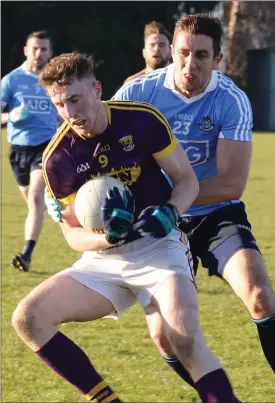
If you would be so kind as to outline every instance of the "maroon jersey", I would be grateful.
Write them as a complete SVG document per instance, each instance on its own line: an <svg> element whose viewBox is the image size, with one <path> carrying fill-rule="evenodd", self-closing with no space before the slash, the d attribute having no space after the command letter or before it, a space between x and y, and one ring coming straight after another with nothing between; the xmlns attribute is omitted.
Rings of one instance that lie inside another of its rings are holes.
<svg viewBox="0 0 275 403"><path fill-rule="evenodd" d="M154 107L146 103L126 101L108 101L103 103L108 113L108 126L102 134L90 139L84 138L65 121L56 133L43 154L43 172L46 184L51 196L66 204L73 202L77 191L88 180L102 175L111 176L120 180L129 187L134 196L136 203L136 216L148 205L161 205L167 202L171 194L171 187L155 160L165 157L174 151L177 145L177 139L172 133L164 116Z"/></svg>

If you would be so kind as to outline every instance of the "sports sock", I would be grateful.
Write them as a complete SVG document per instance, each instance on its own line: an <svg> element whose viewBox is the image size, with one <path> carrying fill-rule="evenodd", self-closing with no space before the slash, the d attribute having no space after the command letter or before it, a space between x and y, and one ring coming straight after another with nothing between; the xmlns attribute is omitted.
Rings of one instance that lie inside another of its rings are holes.
<svg viewBox="0 0 275 403"><path fill-rule="evenodd" d="M32 254L36 244L36 241L32 240L26 240L25 243L24 247L22 251L22 255L24 260L26 261L30 261L31 259Z"/></svg>
<svg viewBox="0 0 275 403"><path fill-rule="evenodd" d="M266 318L258 320L252 318L253 322L257 325L258 332L260 340L264 354L268 362L274 373L275 373L275 313Z"/></svg>
<svg viewBox="0 0 275 403"><path fill-rule="evenodd" d="M234 394L232 387L223 369L219 369L214 371L207 374L201 378L195 383L195 387L203 403L241 403Z"/></svg>
<svg viewBox="0 0 275 403"><path fill-rule="evenodd" d="M105 401L116 403L121 403L121 401L109 386L96 371L84 351L62 333L58 331L36 354L50 367L57 373L74 386L83 394L86 399L90 401L94 399L98 403Z"/></svg>
<svg viewBox="0 0 275 403"><path fill-rule="evenodd" d="M195 388L195 384L189 373L185 368L181 362L176 355L172 355L174 356L168 358L168 357L162 355L163 358L170 367L186 382L192 387Z"/></svg>

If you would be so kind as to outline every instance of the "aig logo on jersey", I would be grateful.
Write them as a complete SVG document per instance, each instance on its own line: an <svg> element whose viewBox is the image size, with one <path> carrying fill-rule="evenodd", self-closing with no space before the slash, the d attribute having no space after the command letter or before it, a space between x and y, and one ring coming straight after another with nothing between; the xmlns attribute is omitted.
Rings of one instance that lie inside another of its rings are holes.
<svg viewBox="0 0 275 403"><path fill-rule="evenodd" d="M123 150L126 151L132 151L134 149L135 145L134 143L133 145L133 136L131 135L127 135L129 136L125 136L120 139L119 142L123 147Z"/></svg>
<svg viewBox="0 0 275 403"><path fill-rule="evenodd" d="M28 96L24 95L23 97L24 103L28 109L29 113L42 114L50 114L51 110L51 103L49 99L49 98L42 96Z"/></svg>
<svg viewBox="0 0 275 403"><path fill-rule="evenodd" d="M215 125L211 123L211 118L208 116L204 117L203 118L201 124L198 125L200 129L201 130L205 132L208 132L212 130L215 126Z"/></svg>

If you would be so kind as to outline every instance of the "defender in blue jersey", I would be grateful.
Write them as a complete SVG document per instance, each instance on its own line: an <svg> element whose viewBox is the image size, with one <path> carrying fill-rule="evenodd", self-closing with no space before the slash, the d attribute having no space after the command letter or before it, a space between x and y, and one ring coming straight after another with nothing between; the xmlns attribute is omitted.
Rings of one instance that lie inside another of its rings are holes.
<svg viewBox="0 0 275 403"><path fill-rule="evenodd" d="M203 266L208 268L210 275L215 274L225 279L245 304L257 328L264 353L271 367L275 372L275 294L270 285L262 257L251 229L241 197L247 182L252 150L252 115L250 103L244 92L240 90L234 82L217 70L222 57L221 50L222 27L220 21L207 15L190 15L182 18L176 23L172 48L173 64L126 83L114 96L114 100L129 100L146 102L155 106L165 115L174 133L185 150L194 169L200 184L199 196L188 211L184 214L180 228L188 234L194 261L200 259ZM184 378L186 373L167 345L159 340L157 343L163 355L168 357L168 363Z"/></svg>
<svg viewBox="0 0 275 403"><path fill-rule="evenodd" d="M13 324L20 337L43 360L60 375L79 389L88 400L99 403L120 402L119 398L102 379L82 350L57 329L58 324L71 321L89 321L110 315L118 315L138 300L143 308L152 333L154 333L154 318L159 312L167 325L166 334L180 358L189 369L196 389L204 403L232 403L237 401L227 377L219 362L207 347L199 325L196 291L188 258L188 241L182 232L174 226L179 215L186 211L198 194L198 182L184 151L173 134L165 118L155 107L144 103L119 101L101 102L101 83L95 79L91 58L77 53L59 55L52 60L42 73L40 82L47 90L64 122L45 151L43 158L43 169L50 194L61 204L60 217L60 226L70 247L85 254L70 268L64 270L42 283L19 304L13 316ZM81 227L74 213L74 199L76 191L88 180L99 175L115 176L130 187L121 196L117 188L110 189L102 206L102 222L106 233L97 234ZM161 170L167 171L174 183L173 190Z"/></svg>
<svg viewBox="0 0 275 403"><path fill-rule="evenodd" d="M12 265L19 270L28 271L33 251L42 227L44 208L44 182L42 172L42 153L55 132L57 127L57 111L43 88L38 85L39 74L52 55L52 48L50 39L47 33L42 31L32 33L28 36L24 50L26 61L19 67L3 77L1 84L2 88L2 94L1 98L2 110L7 106L8 112L2 113L1 124L7 123L8 140L10 144L9 157L12 169L22 195L28 207L28 214L25 225L25 244L22 252L15 255L12 260Z"/></svg>

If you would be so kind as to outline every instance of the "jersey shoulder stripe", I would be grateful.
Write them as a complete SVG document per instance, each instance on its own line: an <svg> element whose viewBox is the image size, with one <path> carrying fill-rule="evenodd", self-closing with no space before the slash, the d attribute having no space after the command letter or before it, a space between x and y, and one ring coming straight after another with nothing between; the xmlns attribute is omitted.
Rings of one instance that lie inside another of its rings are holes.
<svg viewBox="0 0 275 403"><path fill-rule="evenodd" d="M141 76L141 75L146 74L145 69L142 70L130 76L125 79L124 83L128 82L128 81Z"/></svg>
<svg viewBox="0 0 275 403"><path fill-rule="evenodd" d="M49 159L53 152L56 148L57 146L62 140L67 133L71 128L71 126L65 121L64 121L55 134L43 153L42 164L42 170L45 182L49 192L50 192L50 196L54 198L54 194L51 188L48 178L46 170L46 166Z"/></svg>
<svg viewBox="0 0 275 403"><path fill-rule="evenodd" d="M133 78L132 80L125 82L123 86L117 91L116 96L120 96L120 95L129 89L136 86L140 86L146 83L150 83L157 82L158 78L167 73L167 67L164 68L158 69L152 72L148 73L136 78Z"/></svg>
<svg viewBox="0 0 275 403"><path fill-rule="evenodd" d="M250 134L252 123L253 118L250 104L248 98L244 92L229 78L220 74L219 79L219 88L227 92L233 97L236 102L238 109L240 117L234 134L234 140L246 141L250 141Z"/></svg>
<svg viewBox="0 0 275 403"><path fill-rule="evenodd" d="M172 142L174 142L176 138L172 132L168 122L164 116L157 108L152 105L145 102L125 101L121 101L111 100L113 101L108 101L108 104L111 109L115 109L134 110L144 111L152 114L165 126L171 141Z"/></svg>

